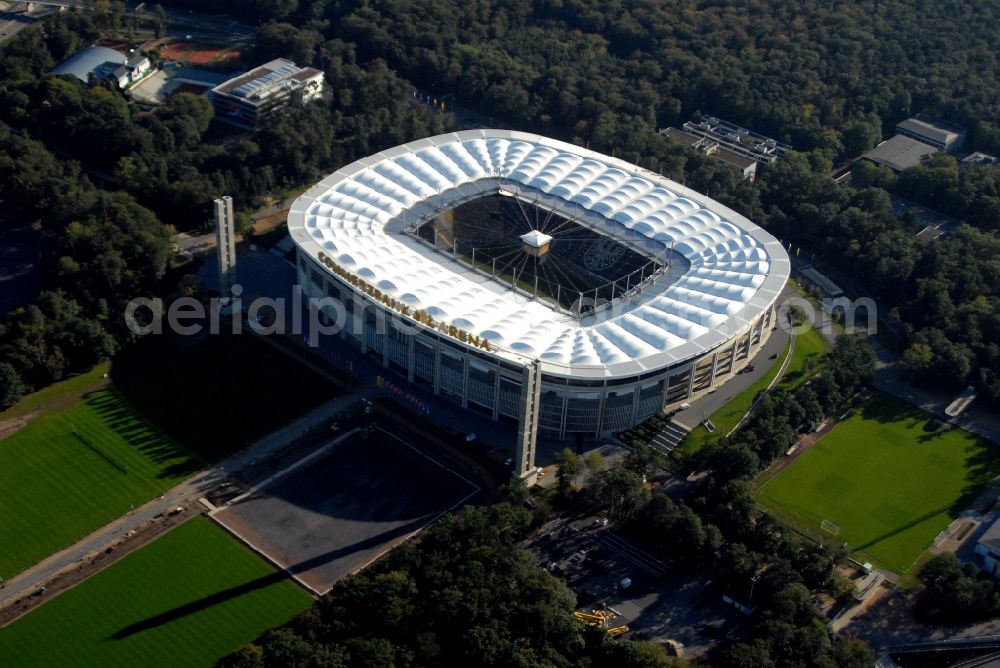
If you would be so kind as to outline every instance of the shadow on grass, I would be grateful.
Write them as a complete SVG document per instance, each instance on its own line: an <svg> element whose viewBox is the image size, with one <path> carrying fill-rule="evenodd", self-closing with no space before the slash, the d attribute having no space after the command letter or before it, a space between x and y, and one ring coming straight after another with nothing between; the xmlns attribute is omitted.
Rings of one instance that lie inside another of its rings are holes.
<svg viewBox="0 0 1000 668"><path fill-rule="evenodd" d="M201 468L200 460L145 422L138 415L119 393L110 388L89 393L85 397L85 402L100 418L103 424L120 436L129 446L141 452L158 466L173 462L158 472L158 478L173 478L192 474ZM120 464L115 460L114 465L121 469Z"/></svg>
<svg viewBox="0 0 1000 668"><path fill-rule="evenodd" d="M278 583L288 577L284 572L277 571L270 574L232 588L223 590L124 627L112 635L109 639L116 640L123 640L136 634L173 622L211 607Z"/></svg>
<svg viewBox="0 0 1000 668"><path fill-rule="evenodd" d="M963 466L966 483L956 501L946 508L934 512L946 510L953 519L971 505L988 484L1000 474L1000 447L973 435L960 432L971 439L965 446L966 458ZM946 435L951 429L937 418L891 397L881 396L864 405L860 410L863 418L876 421L883 424L900 423L909 428L918 428L922 433L916 438L917 442L925 444Z"/></svg>
<svg viewBox="0 0 1000 668"><path fill-rule="evenodd" d="M329 381L292 358L249 335L206 334L184 337L167 334L147 337L115 358L111 373L115 385L128 402L163 432L207 462L216 461L290 422L336 395L335 389Z"/></svg>
<svg viewBox="0 0 1000 668"><path fill-rule="evenodd" d="M860 551L872 547L872 546L899 534L943 512L950 512L953 505L945 506L929 511L909 521L862 544L854 546L853 549Z"/></svg>
<svg viewBox="0 0 1000 668"><path fill-rule="evenodd" d="M353 553L376 547L412 532L426 524L428 517L421 517L409 523L386 531L350 545L335 549L323 554L291 566L286 571L277 571L234 587L223 590L152 616L124 627L108 638L112 640L123 640L135 635L179 620L185 617L278 583L287 579L290 574L300 574L321 566Z"/></svg>

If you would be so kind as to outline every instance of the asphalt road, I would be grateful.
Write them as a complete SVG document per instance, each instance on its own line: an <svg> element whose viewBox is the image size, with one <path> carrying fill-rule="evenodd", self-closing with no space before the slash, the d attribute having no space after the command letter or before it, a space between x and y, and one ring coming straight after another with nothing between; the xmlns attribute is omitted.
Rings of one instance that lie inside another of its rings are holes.
<svg viewBox="0 0 1000 668"><path fill-rule="evenodd" d="M695 429L705 419L728 403L731 399L751 386L768 373L773 364L780 363L780 356L788 342L790 335L786 328L779 327L773 331L768 339L751 360L755 367L753 371L736 375L725 381L713 392L702 396L690 402L690 408L678 411L673 417L674 421ZM785 300L799 295L787 285L779 298L777 322L787 322L787 308L784 304ZM777 356L772 361L771 356Z"/></svg>

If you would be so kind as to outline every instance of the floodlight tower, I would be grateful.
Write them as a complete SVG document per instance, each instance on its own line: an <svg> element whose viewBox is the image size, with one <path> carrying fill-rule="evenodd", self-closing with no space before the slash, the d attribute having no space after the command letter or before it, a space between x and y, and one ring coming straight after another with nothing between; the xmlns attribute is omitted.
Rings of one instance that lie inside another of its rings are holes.
<svg viewBox="0 0 1000 668"><path fill-rule="evenodd" d="M233 204L231 196L224 196L214 200L216 229L220 298L227 299L232 296L232 287L235 282L236 270L236 261Z"/></svg>

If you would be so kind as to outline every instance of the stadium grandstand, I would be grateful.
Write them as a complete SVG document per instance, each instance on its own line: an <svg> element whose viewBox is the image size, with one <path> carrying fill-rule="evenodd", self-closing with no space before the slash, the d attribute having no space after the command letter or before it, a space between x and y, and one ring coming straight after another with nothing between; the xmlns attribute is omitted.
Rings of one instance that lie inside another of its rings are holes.
<svg viewBox="0 0 1000 668"><path fill-rule="evenodd" d="M580 147L532 134L501 130L469 130L411 142L350 164L313 186L293 203L287 223L297 248L299 280L309 298L333 297L345 305L348 323L338 334L404 377L467 408L519 426L519 434L532 443L537 431L556 438L601 436L628 429L664 408L712 389L738 370L774 329L776 300L789 275L789 259L778 241L744 217L705 196L650 171ZM527 471L534 455L519 450L518 470ZM328 308L323 318L336 318L336 309Z"/></svg>

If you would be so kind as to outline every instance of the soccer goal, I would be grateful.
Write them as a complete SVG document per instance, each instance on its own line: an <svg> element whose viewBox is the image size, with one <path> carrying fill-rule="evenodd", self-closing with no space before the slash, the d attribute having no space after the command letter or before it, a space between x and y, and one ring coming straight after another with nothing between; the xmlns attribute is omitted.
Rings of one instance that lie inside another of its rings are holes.
<svg viewBox="0 0 1000 668"><path fill-rule="evenodd" d="M821 523L821 529L832 535L839 535L839 526L831 521L824 519Z"/></svg>

